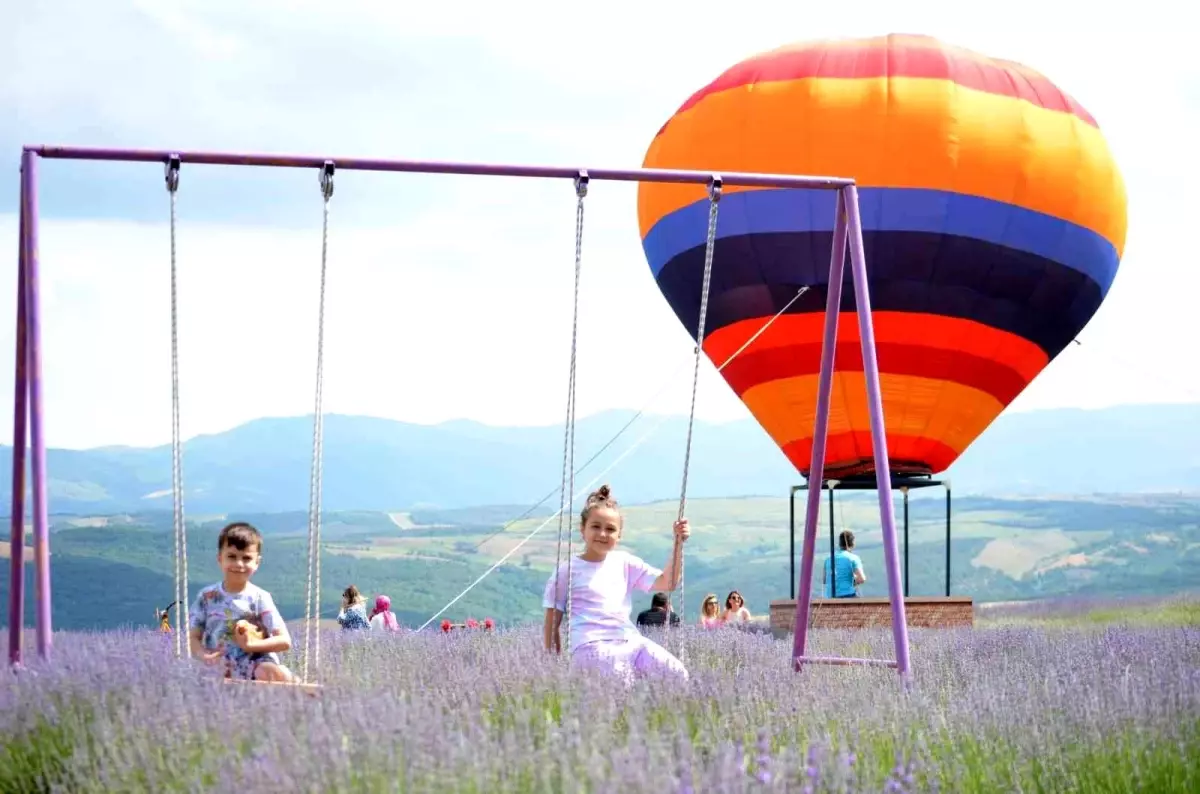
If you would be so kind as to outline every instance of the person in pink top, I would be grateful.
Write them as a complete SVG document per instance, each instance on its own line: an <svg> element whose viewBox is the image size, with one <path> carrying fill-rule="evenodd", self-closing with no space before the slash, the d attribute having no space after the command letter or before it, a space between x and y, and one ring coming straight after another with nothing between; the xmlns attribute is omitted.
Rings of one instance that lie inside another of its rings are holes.
<svg viewBox="0 0 1200 794"><path fill-rule="evenodd" d="M700 623L703 628L714 628L723 624L724 619L720 612L719 604L716 594L710 593L705 598L702 604Z"/></svg>
<svg viewBox="0 0 1200 794"><path fill-rule="evenodd" d="M545 613L544 646L548 652L561 653L560 623L567 608L568 578L570 582L569 652L573 662L614 672L627 679L652 673L687 680L687 670L677 657L639 632L631 619L633 591L652 592L671 591L678 585L679 561L683 544L690 535L687 518L674 523L675 544L673 552L664 569L655 568L636 556L618 548L624 521L609 487L605 485L589 496L581 515L580 530L585 548L584 552L570 560L562 563L548 579L543 596Z"/></svg>

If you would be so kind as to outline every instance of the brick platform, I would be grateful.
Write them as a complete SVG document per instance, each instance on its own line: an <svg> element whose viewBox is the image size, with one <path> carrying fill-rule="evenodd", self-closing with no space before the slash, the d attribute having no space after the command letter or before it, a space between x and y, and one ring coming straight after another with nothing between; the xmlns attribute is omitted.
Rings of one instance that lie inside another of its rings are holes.
<svg viewBox="0 0 1200 794"><path fill-rule="evenodd" d="M812 599L811 628L846 628L891 627L891 615L890 598L835 599L817 598ZM927 596L905 598L907 624L911 627L942 628L972 628L974 621L974 600L968 596ZM773 634L789 633L794 629L795 603L792 599L775 600L770 603L770 625Z"/></svg>

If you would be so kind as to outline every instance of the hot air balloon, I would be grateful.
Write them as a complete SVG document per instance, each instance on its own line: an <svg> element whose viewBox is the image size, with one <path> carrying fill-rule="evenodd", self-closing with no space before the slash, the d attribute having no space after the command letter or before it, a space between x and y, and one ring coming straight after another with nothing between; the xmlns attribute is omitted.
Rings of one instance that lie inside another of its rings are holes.
<svg viewBox="0 0 1200 794"><path fill-rule="evenodd" d="M760 54L734 65L684 102L655 136L644 159L645 167L765 172L853 177L859 192L890 466L899 475L942 473L1079 333L1102 303L1116 275L1127 232L1125 184L1096 122L1081 105L1032 68L989 57L924 36L891 35L877 38L799 43ZM724 187L713 266L703 352L714 362L724 362L807 284L811 289L721 373L800 473L809 476L835 200L828 191ZM641 183L638 196L639 227L650 269L664 297L694 339L697 333L708 204L703 185ZM824 476L832 479L874 472L868 410L850 267L845 268Z"/></svg>

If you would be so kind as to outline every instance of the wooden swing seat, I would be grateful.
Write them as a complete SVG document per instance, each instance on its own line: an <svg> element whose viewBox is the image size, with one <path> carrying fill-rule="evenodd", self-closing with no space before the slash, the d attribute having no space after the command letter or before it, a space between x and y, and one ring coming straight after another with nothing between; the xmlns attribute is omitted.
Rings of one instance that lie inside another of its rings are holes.
<svg viewBox="0 0 1200 794"><path fill-rule="evenodd" d="M222 680L227 684L235 684L259 686L270 686L292 688L300 690L310 697L314 697L318 694L322 687L318 684L295 682L260 681L256 680L228 678Z"/></svg>

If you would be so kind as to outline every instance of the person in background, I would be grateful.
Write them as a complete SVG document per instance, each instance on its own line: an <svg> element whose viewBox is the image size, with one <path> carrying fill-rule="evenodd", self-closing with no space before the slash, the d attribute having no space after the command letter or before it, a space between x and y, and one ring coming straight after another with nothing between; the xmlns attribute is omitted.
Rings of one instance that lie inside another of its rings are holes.
<svg viewBox="0 0 1200 794"><path fill-rule="evenodd" d="M665 592L657 592L652 596L651 607L639 613L636 620L637 626L663 626L666 622L668 614L670 617L670 625L675 626L680 624L680 617L671 609L668 597Z"/></svg>
<svg viewBox="0 0 1200 794"><path fill-rule="evenodd" d="M832 561L835 572L833 579L836 589L831 588L830 577L831 558L826 558L823 571L824 597L828 598L832 597L849 598L858 596L858 586L866 582L861 559L853 551L855 543L854 532L844 529L839 536L839 548Z"/></svg>
<svg viewBox="0 0 1200 794"><path fill-rule="evenodd" d="M344 590L342 600L342 608L336 619L343 630L370 630L370 624L366 613L365 598L354 584L352 584Z"/></svg>
<svg viewBox="0 0 1200 794"><path fill-rule="evenodd" d="M369 625L372 630L384 630L392 632L398 631L399 627L398 621L394 613L390 610L391 602L388 596L380 594L376 597L373 609L370 616Z"/></svg>
<svg viewBox="0 0 1200 794"><path fill-rule="evenodd" d="M725 624L745 623L750 621L751 617L750 613L744 604L744 600L740 592L733 590L728 595L725 604L725 610L722 619Z"/></svg>
<svg viewBox="0 0 1200 794"><path fill-rule="evenodd" d="M723 624L723 617L720 612L719 603L717 597L713 592L707 595L702 603L700 623L703 628L714 628Z"/></svg>
<svg viewBox="0 0 1200 794"><path fill-rule="evenodd" d="M172 629L170 623L170 611L179 602L172 602L169 606L162 610L155 609L155 613L156 617L159 621L159 630L163 633L172 633Z"/></svg>

